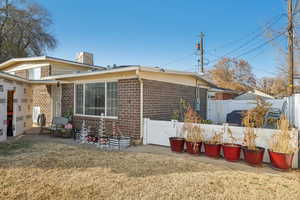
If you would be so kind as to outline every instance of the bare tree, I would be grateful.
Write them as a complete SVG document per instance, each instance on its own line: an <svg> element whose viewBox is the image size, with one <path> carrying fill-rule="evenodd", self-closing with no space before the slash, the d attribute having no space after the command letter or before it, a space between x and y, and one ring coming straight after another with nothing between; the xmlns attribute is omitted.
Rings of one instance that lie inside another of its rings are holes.
<svg viewBox="0 0 300 200"><path fill-rule="evenodd" d="M46 50L55 48L57 43L56 39L53 36L48 29L52 25L52 21L50 16L46 9L35 3L30 2L25 0L0 0L0 62L4 61L8 59L16 57L37 56L42 55Z"/></svg>
<svg viewBox="0 0 300 200"><path fill-rule="evenodd" d="M252 72L252 69L248 62L244 60L239 60L227 58L222 58L209 72L209 76L210 78L217 86L230 89L237 90L245 91L249 89L250 88L255 87L256 83L255 78Z"/></svg>
<svg viewBox="0 0 300 200"><path fill-rule="evenodd" d="M263 91L268 94L272 95L276 97L282 97L287 96L287 89L286 91L287 85L287 81L286 76L282 75L282 76L279 75L275 77L264 77L258 80L257 83L257 88Z"/></svg>

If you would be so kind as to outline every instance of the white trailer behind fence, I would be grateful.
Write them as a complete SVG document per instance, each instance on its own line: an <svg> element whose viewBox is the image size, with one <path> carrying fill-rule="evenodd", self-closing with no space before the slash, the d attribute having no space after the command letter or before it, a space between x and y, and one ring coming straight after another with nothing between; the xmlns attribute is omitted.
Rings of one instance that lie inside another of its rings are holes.
<svg viewBox="0 0 300 200"><path fill-rule="evenodd" d="M169 141L169 137L181 136L182 130L183 122L171 121L160 121L156 120L144 119L144 139L143 144L150 144L166 146L170 146ZM266 149L263 162L270 162L268 153L267 151L271 137L274 133L278 133L278 130L272 129L255 129L255 132L258 136L256 140L257 145ZM204 135L205 139L208 139L216 132L224 131L224 142L229 142L228 134L227 136L226 132L227 128L225 128L225 125L211 125L201 124L200 127L204 131ZM238 140L236 143L241 144L243 143L244 131L244 127L227 126L232 130L233 134ZM294 156L293 167L298 169L298 151ZM296 138L294 138L297 146L298 144L298 133Z"/></svg>

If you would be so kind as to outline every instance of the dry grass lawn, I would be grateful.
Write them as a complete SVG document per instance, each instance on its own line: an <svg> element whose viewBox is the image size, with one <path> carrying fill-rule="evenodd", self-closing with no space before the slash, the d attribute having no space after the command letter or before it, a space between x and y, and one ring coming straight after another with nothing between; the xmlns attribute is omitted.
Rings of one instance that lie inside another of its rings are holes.
<svg viewBox="0 0 300 200"><path fill-rule="evenodd" d="M56 142L52 140L28 140L23 139L7 144L0 144L0 199L23 199L38 200L55 199L59 200L68 199L192 199L244 199L270 199L275 200L300 199L300 176L299 172L283 173L261 173L233 170L225 167L208 164L191 159L174 156L132 152L106 152L93 148Z"/></svg>

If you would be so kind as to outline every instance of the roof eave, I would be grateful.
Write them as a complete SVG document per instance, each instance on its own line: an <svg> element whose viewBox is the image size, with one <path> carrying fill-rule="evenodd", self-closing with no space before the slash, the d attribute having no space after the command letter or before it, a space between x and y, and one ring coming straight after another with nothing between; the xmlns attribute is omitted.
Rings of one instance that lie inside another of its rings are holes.
<svg viewBox="0 0 300 200"><path fill-rule="evenodd" d="M41 56L39 57L33 57L17 58L13 58L4 62L0 64L0 69L2 69L9 66L9 65L13 64L17 62L35 61L51 61L55 62L66 63L75 65L83 67L85 67L93 69L106 69L105 67L92 65L85 64L73 61L61 59L60 58L56 58L48 56Z"/></svg>

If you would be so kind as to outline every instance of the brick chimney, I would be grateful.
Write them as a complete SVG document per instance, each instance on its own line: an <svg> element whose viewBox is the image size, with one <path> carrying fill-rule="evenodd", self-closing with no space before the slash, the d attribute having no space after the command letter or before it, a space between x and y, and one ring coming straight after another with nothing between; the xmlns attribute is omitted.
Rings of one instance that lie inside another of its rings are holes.
<svg viewBox="0 0 300 200"><path fill-rule="evenodd" d="M76 54L76 60L77 62L89 65L94 65L93 60L93 55L92 53L84 52L80 52Z"/></svg>

